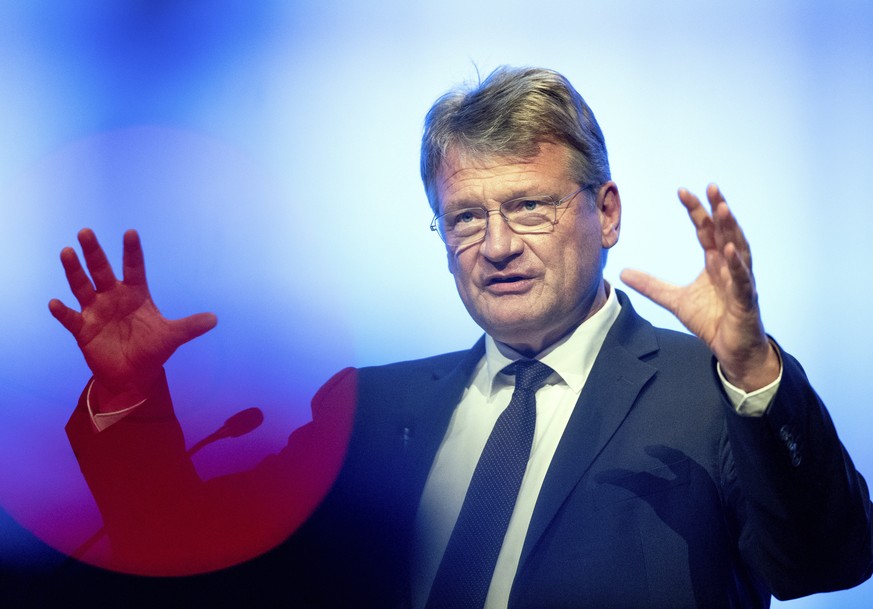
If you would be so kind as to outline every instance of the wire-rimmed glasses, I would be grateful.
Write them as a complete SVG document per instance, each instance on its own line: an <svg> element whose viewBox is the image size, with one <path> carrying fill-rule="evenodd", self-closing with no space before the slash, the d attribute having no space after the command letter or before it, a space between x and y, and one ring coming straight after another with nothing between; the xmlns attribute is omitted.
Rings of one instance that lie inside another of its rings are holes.
<svg viewBox="0 0 873 609"><path fill-rule="evenodd" d="M557 200L550 196L526 196L512 199L501 203L498 209L489 210L480 206L451 210L433 218L429 229L437 232L443 241L450 247L459 247L473 244L484 240L488 224L488 219L491 214L498 213L513 231L520 234L525 234L551 232L557 222L557 208L570 200L583 191L595 185L587 183L568 195Z"/></svg>

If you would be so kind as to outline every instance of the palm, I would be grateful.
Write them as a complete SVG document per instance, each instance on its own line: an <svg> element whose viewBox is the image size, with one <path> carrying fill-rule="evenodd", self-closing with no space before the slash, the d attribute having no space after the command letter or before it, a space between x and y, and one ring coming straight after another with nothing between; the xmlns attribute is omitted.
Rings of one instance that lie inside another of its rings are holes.
<svg viewBox="0 0 873 609"><path fill-rule="evenodd" d="M125 293L134 291L120 283L112 292L99 295L92 306L83 311L83 322L80 332L75 337L89 366L97 377L102 379L106 384L117 385L125 379L134 378L140 373L159 367L168 359L177 346L172 344L167 321L159 312L147 294Z"/></svg>
<svg viewBox="0 0 873 609"><path fill-rule="evenodd" d="M142 252L138 237L133 230L124 235L124 280L118 281L92 231L85 229L78 234L93 285L72 249L64 248L61 257L71 289L81 306L81 314L54 300L50 304L51 312L73 335L97 381L113 391L146 388L160 373L161 367L179 346L215 326L215 317L210 314L201 314L179 320L171 321L162 316L150 297L146 281Z"/></svg>
<svg viewBox="0 0 873 609"><path fill-rule="evenodd" d="M675 314L689 330L708 344L718 342L719 329L723 327L720 321L725 309L722 296L717 286L713 284L708 274L704 269L693 283L677 291L674 304Z"/></svg>

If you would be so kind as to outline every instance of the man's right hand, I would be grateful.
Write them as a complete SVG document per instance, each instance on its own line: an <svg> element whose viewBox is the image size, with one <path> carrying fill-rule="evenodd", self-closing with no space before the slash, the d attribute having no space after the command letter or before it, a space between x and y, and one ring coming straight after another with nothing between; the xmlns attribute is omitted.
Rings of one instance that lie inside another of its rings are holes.
<svg viewBox="0 0 873 609"><path fill-rule="evenodd" d="M71 291L80 304L81 312L74 311L55 298L50 301L49 308L52 314L75 338L93 375L101 411L114 410L124 406L113 399L125 395L146 397L150 388L161 375L162 366L178 347L212 329L218 321L213 313L201 313L176 320L168 320L158 310L149 294L141 245L136 231L130 230L124 234L123 281L118 281L92 229L82 229L78 235L91 280L83 268L75 251L68 246L61 251L61 259Z"/></svg>

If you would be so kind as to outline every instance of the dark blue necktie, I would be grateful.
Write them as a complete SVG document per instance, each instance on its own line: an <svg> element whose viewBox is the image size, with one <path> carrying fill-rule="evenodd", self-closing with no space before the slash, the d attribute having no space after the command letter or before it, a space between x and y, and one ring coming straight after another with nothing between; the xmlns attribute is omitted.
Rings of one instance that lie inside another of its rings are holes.
<svg viewBox="0 0 873 609"><path fill-rule="evenodd" d="M535 393L553 371L549 367L536 360L520 360L504 369L503 373L516 375L515 388L508 406L499 417L488 439L474 472L461 510L434 580L427 603L427 609L470 609L483 608L498 557L528 461L535 431L536 415Z"/></svg>

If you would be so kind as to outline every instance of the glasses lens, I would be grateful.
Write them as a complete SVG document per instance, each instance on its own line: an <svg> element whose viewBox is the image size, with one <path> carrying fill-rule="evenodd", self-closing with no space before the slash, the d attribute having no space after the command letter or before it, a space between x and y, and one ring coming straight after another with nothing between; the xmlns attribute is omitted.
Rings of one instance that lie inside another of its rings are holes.
<svg viewBox="0 0 873 609"><path fill-rule="evenodd" d="M487 214L483 208L467 208L446 213L438 218L438 230L448 245L459 245L476 239L484 233L487 223Z"/></svg>
<svg viewBox="0 0 873 609"><path fill-rule="evenodd" d="M549 197L527 197L504 202L501 206L502 214L516 232L533 232L545 229L551 229L555 223L556 203Z"/></svg>

